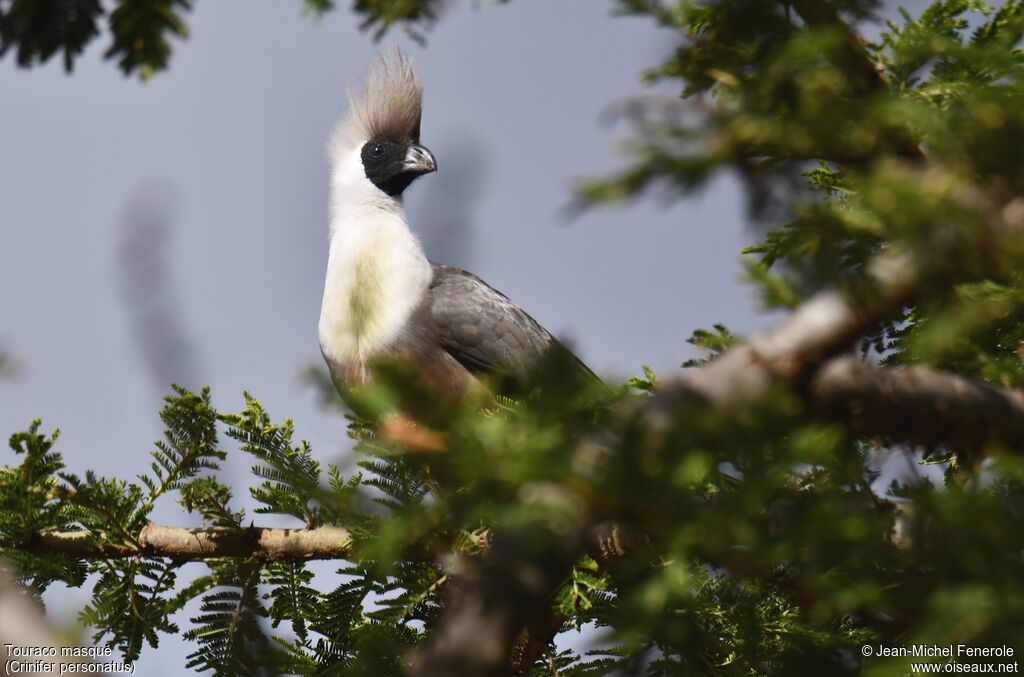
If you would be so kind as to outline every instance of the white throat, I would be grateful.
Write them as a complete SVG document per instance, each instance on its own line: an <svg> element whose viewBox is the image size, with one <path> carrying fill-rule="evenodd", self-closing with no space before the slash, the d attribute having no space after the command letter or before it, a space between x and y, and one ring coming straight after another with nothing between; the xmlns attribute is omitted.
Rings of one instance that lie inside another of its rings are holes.
<svg viewBox="0 0 1024 677"><path fill-rule="evenodd" d="M407 226L403 202L382 192L366 178L358 149L335 159L331 180L330 211L330 247L319 327L321 349L328 360L365 362L374 355L388 348L399 337L431 281L432 269L417 239Z"/></svg>

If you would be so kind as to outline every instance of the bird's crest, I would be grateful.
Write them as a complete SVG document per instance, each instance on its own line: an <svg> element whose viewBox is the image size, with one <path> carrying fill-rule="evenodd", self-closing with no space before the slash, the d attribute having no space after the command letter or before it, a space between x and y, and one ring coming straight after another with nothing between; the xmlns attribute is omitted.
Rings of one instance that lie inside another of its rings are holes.
<svg viewBox="0 0 1024 677"><path fill-rule="evenodd" d="M368 73L360 96L350 96L350 109L339 130L340 134L348 141L357 143L375 139L418 142L419 138L422 107L422 87L408 56L397 47L393 46L384 53L380 54Z"/></svg>

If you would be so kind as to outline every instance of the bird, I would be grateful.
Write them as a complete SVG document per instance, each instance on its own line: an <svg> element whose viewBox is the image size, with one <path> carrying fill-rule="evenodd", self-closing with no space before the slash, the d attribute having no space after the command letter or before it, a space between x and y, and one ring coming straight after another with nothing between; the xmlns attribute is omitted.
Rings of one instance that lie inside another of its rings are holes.
<svg viewBox="0 0 1024 677"><path fill-rule="evenodd" d="M459 395L479 384L481 375L492 374L520 377L546 352L564 348L554 336L510 299L467 270L429 261L408 222L403 202L404 191L418 178L438 170L436 158L420 141L423 88L409 57L396 46L379 54L367 73L361 93L349 95L349 107L332 132L328 144L329 174L329 252L318 331L321 350L336 388L342 391L374 381L374 365L388 359L409 362L440 393ZM580 371L593 375L580 359L571 357Z"/></svg>

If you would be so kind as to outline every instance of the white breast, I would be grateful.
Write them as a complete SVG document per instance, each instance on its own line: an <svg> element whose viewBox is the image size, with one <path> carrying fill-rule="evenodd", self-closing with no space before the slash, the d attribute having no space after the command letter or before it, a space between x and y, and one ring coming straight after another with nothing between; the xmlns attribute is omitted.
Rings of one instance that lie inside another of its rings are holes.
<svg viewBox="0 0 1024 677"><path fill-rule="evenodd" d="M383 208L348 210L332 219L332 236L319 325L319 336L322 350L328 360L364 362L374 355L389 348L402 332L432 280L432 270L417 239L408 229L400 202Z"/></svg>

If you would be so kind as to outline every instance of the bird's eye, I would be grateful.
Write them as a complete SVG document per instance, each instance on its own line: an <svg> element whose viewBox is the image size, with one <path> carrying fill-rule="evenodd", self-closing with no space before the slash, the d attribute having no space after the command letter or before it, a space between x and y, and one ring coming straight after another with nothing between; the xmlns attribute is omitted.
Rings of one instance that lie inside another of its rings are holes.
<svg viewBox="0 0 1024 677"><path fill-rule="evenodd" d="M368 152L371 158L378 159L382 158L385 153L384 145L380 143L374 142L369 145Z"/></svg>

